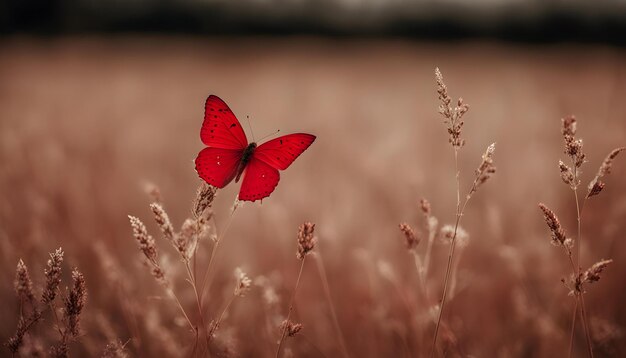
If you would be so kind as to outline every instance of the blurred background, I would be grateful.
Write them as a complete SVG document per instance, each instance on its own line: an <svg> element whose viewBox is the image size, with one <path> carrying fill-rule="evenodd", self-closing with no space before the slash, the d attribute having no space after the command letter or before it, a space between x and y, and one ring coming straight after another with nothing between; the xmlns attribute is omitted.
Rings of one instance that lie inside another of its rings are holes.
<svg viewBox="0 0 626 358"><path fill-rule="evenodd" d="M73 356L99 356L109 342L120 339L130 356L190 356L194 340L178 310L143 264L126 215L138 216L156 239L164 265L185 308L194 313L195 299L175 251L163 240L152 217L145 188L157 185L175 228L188 216L199 181L192 162L203 146L199 138L206 96L213 93L225 100L241 121L248 114L256 139L280 129L282 133L305 132L317 135L317 140L281 177L280 185L268 199L238 208L218 253L206 316L213 320L222 311L234 289L233 269L240 266L255 281L249 296L233 301L217 333L214 356L273 356L301 262L295 258L297 226L306 220L316 223L317 253L305 265L292 319L303 324L302 332L285 343L285 355L317 357L343 354L318 267L324 263L334 309L350 357L427 356L434 329L432 313L442 289L448 246L437 238L426 283L433 299L423 299L413 257L407 250L397 224L407 222L424 235L418 199L427 197L441 226L454 223L456 199L453 151L439 113L434 68L440 67L453 98L462 97L470 106L462 133L468 144L460 152L461 189L468 191L485 148L495 141L497 174L481 188L469 204L461 225L469 234L469 244L457 253L456 289L446 309L441 342L447 356L550 357L567 355L574 301L560 281L570 270L562 250L553 246L537 203L544 202L557 213L571 237L577 232L574 196L558 175L558 159L564 159L560 118L574 113L587 157L582 176L584 190L609 150L626 145L626 50L626 1L495 1L268 0L82 1L7 1L0 3L0 294L0 337L5 343L17 327L21 307L13 286L17 261L24 259L39 295L48 253L61 246L65 252L62 296L74 266L84 272L88 291L79 340L70 347ZM596 355L617 357L626 355L625 257L626 163L618 156L605 190L584 205L581 265L586 268L602 258L613 259L600 281L587 287L586 301ZM59 339L49 312L28 337L27 346L46 350ZM226 225L239 185L233 183L219 192L213 207L218 233ZM577 321L573 356L587 354L582 325ZM213 244L207 239L199 243L198 272L206 266ZM424 242L416 250L424 255ZM0 355L11 356L3 346Z"/></svg>

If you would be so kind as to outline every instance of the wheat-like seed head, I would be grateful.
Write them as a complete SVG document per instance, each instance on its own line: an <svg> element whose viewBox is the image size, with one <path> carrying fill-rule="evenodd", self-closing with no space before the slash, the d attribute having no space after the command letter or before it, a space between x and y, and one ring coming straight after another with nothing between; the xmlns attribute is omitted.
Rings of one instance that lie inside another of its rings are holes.
<svg viewBox="0 0 626 358"><path fill-rule="evenodd" d="M543 212L546 223L550 230L552 238L552 243L557 246L561 246L569 251L573 245L573 239L567 238L564 230L558 218L555 213L551 210L543 203L539 203L539 207Z"/></svg>
<svg viewBox="0 0 626 358"><path fill-rule="evenodd" d="M602 191L605 186L604 182L600 180L603 176L610 174L614 160L620 152L626 150L626 147L621 147L613 150L609 153L602 163L596 175L593 180L589 183L588 188L587 198L597 195Z"/></svg>
<svg viewBox="0 0 626 358"><path fill-rule="evenodd" d="M611 260L605 260L603 259L593 265L588 269L581 274L580 282L584 282L591 283L599 281L601 277L601 274L606 267L613 261Z"/></svg>
<svg viewBox="0 0 626 358"><path fill-rule="evenodd" d="M34 303L33 284L29 274L28 269L24 262L20 259L17 264L16 275L14 283L14 287L18 298L23 302L28 302L32 305Z"/></svg>
<svg viewBox="0 0 626 358"><path fill-rule="evenodd" d="M439 113L443 116L449 135L450 135L449 140L453 147L458 148L462 147L465 143L465 139L461 139L461 130L464 123L462 118L469 109L468 105L464 103L462 98L457 99L457 104L454 108L451 106L452 100L448 93L447 88L443 80L443 76L438 67L435 70L438 97L441 103L439 107Z"/></svg>
<svg viewBox="0 0 626 358"><path fill-rule="evenodd" d="M198 218L202 216L206 210L211 208L214 199L217 191L217 188L202 182L197 191L195 199L192 212L194 217Z"/></svg>
<svg viewBox="0 0 626 358"><path fill-rule="evenodd" d="M315 224L310 222L306 222L299 226L297 238L298 243L297 258L301 260L311 251L314 249L316 241L314 235Z"/></svg>
<svg viewBox="0 0 626 358"><path fill-rule="evenodd" d="M580 168L585 161L585 155L582 151L583 143L582 139L576 139L575 136L577 127L576 124L576 120L574 116L569 116L562 119L562 133L564 140L565 144L565 148L564 153L568 155L571 159L574 164L575 168Z"/></svg>
<svg viewBox="0 0 626 358"><path fill-rule="evenodd" d="M78 337L79 333L79 326L80 316L86 301L86 296L87 294L84 275L75 268L72 272L73 285L68 294L64 299L65 313L65 320L67 331L74 338Z"/></svg>
<svg viewBox="0 0 626 358"><path fill-rule="evenodd" d="M468 198L472 196L486 181L490 179L492 175L496 172L496 168L493 163L493 155L495 151L495 143L490 144L482 156L482 161L478 168L475 171L475 179L469 193L467 194Z"/></svg>
<svg viewBox="0 0 626 358"><path fill-rule="evenodd" d="M411 251L415 249L421 240L421 238L415 234L414 230L406 223L401 223L399 226L400 230L403 234L405 238L405 242L407 247L407 249Z"/></svg>
<svg viewBox="0 0 626 358"><path fill-rule="evenodd" d="M293 322L290 319L289 321L285 320L281 323L280 327L281 331L285 332L287 337L293 337L297 335L301 330L302 328L302 324Z"/></svg>
<svg viewBox="0 0 626 358"><path fill-rule="evenodd" d="M44 305L50 304L56 297L61 280L61 265L63 261L64 251L60 248L53 253L50 253L50 258L47 263L47 267L44 272L45 273L46 281L42 295L42 299L41 300Z"/></svg>

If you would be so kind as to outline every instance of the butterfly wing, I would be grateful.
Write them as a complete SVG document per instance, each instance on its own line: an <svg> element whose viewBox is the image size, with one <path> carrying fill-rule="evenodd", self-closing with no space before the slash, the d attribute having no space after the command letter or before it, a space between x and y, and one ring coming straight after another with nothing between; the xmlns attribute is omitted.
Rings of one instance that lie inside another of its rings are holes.
<svg viewBox="0 0 626 358"><path fill-rule="evenodd" d="M292 164L295 159L311 145L316 138L314 135L303 133L296 133L279 137L262 144L254 151L254 157L259 159L274 168L284 170Z"/></svg>
<svg viewBox="0 0 626 358"><path fill-rule="evenodd" d="M205 105L205 115L200 134L202 142L209 147L228 149L244 149L248 146L248 141L244 131L236 117L225 102L215 95L210 95L207 99Z"/></svg>
<svg viewBox="0 0 626 358"><path fill-rule="evenodd" d="M235 149L230 149L207 147L202 150L198 155L195 161L196 170L200 177L209 184L219 188L222 188L232 181L236 174L243 155L243 150Z"/></svg>
<svg viewBox="0 0 626 358"><path fill-rule="evenodd" d="M239 200L252 201L260 200L270 195L274 190L278 184L280 177L279 171L265 162L253 156L246 167L243 181L240 189Z"/></svg>

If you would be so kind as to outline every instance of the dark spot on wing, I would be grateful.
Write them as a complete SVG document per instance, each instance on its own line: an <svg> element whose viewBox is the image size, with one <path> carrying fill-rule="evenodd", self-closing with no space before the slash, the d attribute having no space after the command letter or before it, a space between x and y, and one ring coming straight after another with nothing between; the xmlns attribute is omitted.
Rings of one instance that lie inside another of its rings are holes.
<svg viewBox="0 0 626 358"><path fill-rule="evenodd" d="M283 140L281 140L283 139L279 140L281 145L283 144Z"/></svg>
<svg viewBox="0 0 626 358"><path fill-rule="evenodd" d="M236 127L236 124L234 123L233 122L230 126L230 128Z"/></svg>

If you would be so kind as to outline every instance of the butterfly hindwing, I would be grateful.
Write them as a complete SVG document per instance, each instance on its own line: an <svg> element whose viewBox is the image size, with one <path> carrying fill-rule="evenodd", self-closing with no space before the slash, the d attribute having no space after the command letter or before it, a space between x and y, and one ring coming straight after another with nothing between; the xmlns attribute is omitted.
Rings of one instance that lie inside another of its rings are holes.
<svg viewBox="0 0 626 358"><path fill-rule="evenodd" d="M262 144L255 150L254 157L259 159L277 169L284 170L292 164L295 159L311 145L316 138L314 135L303 133L296 133L279 137Z"/></svg>
<svg viewBox="0 0 626 358"><path fill-rule="evenodd" d="M244 149L248 144L247 138L239 122L234 114L225 102L215 95L212 95L207 98L205 105L205 116L200 135L203 143L210 147L229 149Z"/></svg>
<svg viewBox="0 0 626 358"><path fill-rule="evenodd" d="M239 200L253 201L260 200L270 195L274 190L278 184L280 177L279 171L271 166L267 163L253 156L246 167L244 177L239 194Z"/></svg>
<svg viewBox="0 0 626 358"><path fill-rule="evenodd" d="M195 161L196 170L200 177L209 184L219 188L222 188L232 181L237 174L238 167L242 157L243 151L241 150L225 149L221 148L207 147L202 150L198 155Z"/></svg>

